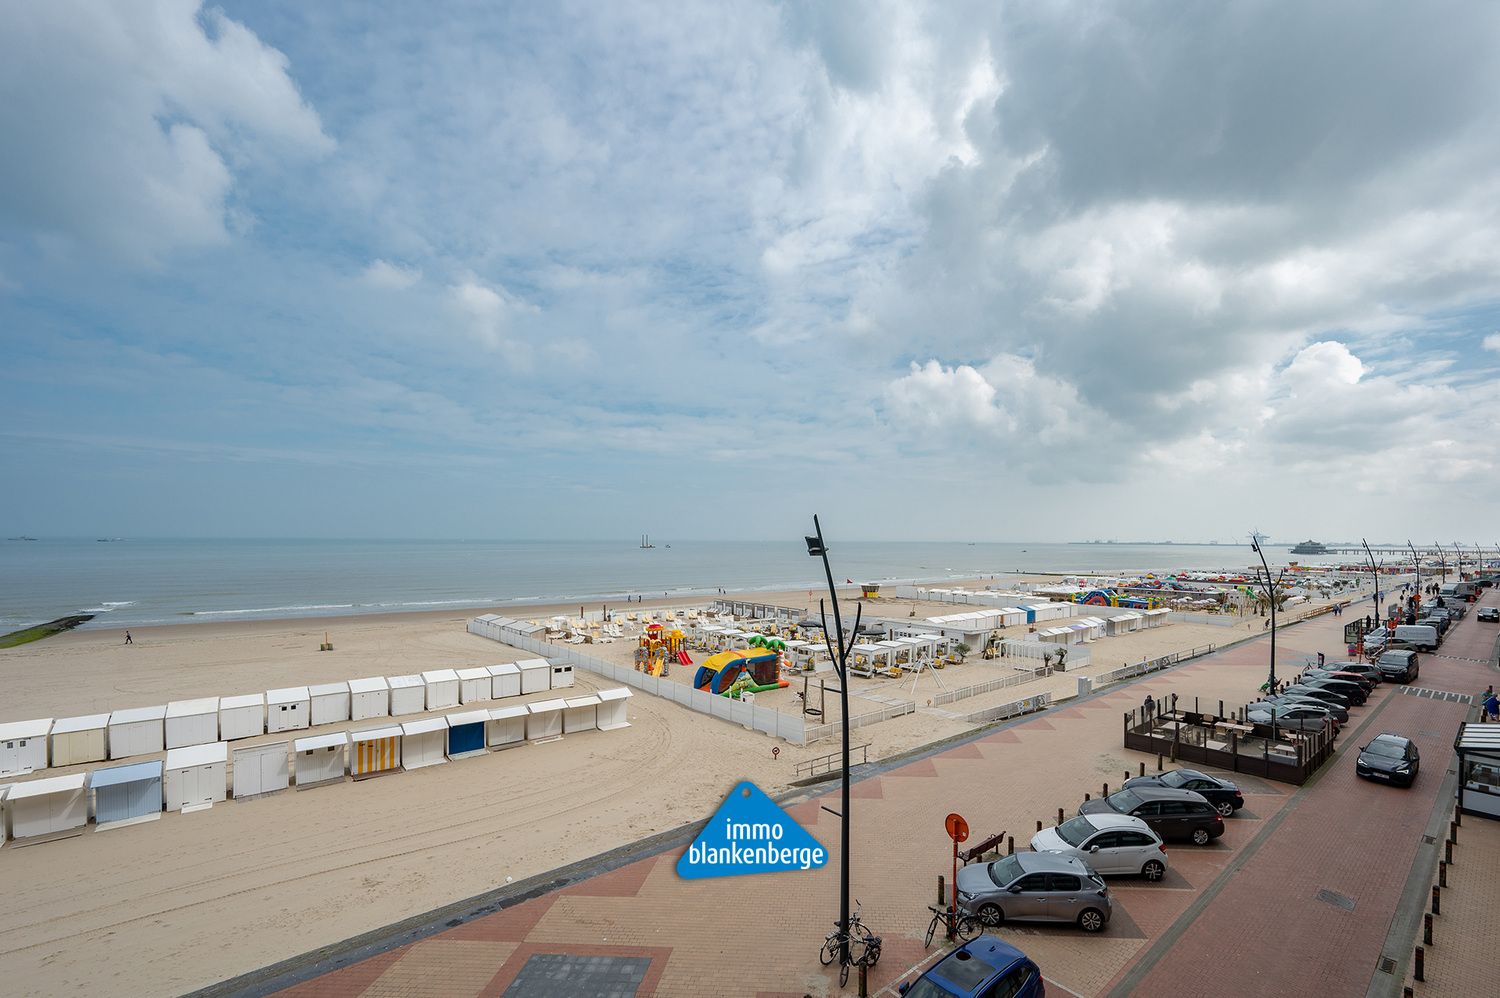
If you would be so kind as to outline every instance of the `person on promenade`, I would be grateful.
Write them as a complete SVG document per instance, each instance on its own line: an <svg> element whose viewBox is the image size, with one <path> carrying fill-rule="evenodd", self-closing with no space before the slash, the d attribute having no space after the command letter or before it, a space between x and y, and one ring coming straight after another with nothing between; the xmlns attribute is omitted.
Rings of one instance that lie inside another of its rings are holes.
<svg viewBox="0 0 1500 998"><path fill-rule="evenodd" d="M133 644L133 640L131 635L128 629L125 633L125 638L124 642L127 646Z"/></svg>
<svg viewBox="0 0 1500 998"><path fill-rule="evenodd" d="M1145 697L1143 704L1143 711L1145 718L1149 721L1154 714L1155 708L1155 702L1151 694L1148 692Z"/></svg>
<svg viewBox="0 0 1500 998"><path fill-rule="evenodd" d="M1500 699L1498 699L1492 690L1484 702L1484 710L1487 717L1490 722L1500 721Z"/></svg>

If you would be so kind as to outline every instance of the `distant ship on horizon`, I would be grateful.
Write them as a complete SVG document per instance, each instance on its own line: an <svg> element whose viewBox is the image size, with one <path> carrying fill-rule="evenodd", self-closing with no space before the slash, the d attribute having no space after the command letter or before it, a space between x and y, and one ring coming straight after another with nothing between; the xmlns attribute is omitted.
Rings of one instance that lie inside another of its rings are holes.
<svg viewBox="0 0 1500 998"><path fill-rule="evenodd" d="M1328 550L1322 543L1311 540L1305 540L1290 549L1290 553L1297 554L1327 554Z"/></svg>
<svg viewBox="0 0 1500 998"><path fill-rule="evenodd" d="M643 549L653 549L655 546L649 542L649 535L643 533L640 548Z"/></svg>

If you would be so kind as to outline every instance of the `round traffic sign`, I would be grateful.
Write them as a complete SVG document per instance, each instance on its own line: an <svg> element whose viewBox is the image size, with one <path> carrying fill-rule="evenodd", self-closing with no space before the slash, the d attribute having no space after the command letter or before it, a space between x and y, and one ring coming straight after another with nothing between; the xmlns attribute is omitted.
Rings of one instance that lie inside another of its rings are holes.
<svg viewBox="0 0 1500 998"><path fill-rule="evenodd" d="M956 843L960 843L966 841L969 835L969 827L965 819L957 813L950 813L945 820L945 829L952 840Z"/></svg>

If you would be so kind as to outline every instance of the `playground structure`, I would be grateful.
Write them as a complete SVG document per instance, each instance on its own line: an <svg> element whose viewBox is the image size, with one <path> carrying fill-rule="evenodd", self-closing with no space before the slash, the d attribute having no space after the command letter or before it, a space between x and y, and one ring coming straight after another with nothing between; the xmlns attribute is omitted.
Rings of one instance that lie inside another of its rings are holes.
<svg viewBox="0 0 1500 998"><path fill-rule="evenodd" d="M1164 603L1160 599L1148 596L1134 596L1108 588L1089 590L1077 593L1073 596L1072 601L1077 604L1129 609L1154 609Z"/></svg>
<svg viewBox="0 0 1500 998"><path fill-rule="evenodd" d="M635 654L635 669L655 677L667 677L670 673L670 662L674 661L685 666L693 665L692 660L683 647L684 633L674 625L669 632L663 624L652 622L645 627L639 639Z"/></svg>
<svg viewBox="0 0 1500 998"><path fill-rule="evenodd" d="M784 653L784 643L780 639L756 637L752 647L720 652L704 660L696 673L693 684L695 689L739 700L744 693L758 693L788 687L790 682L780 676Z"/></svg>

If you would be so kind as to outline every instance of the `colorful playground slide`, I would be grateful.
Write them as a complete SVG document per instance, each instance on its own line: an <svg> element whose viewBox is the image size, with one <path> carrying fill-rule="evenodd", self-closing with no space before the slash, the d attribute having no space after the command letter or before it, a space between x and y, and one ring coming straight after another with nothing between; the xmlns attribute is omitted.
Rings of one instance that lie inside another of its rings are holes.
<svg viewBox="0 0 1500 998"><path fill-rule="evenodd" d="M693 660L686 651L680 650L676 653L676 657L679 663L686 666L690 666L693 664Z"/></svg>
<svg viewBox="0 0 1500 998"><path fill-rule="evenodd" d="M788 681L779 677L779 653L761 648L752 648L718 653L709 657L699 668L693 683L695 689L719 695L730 695L732 689L743 676L749 683L739 684L740 691L761 692L788 686Z"/></svg>

